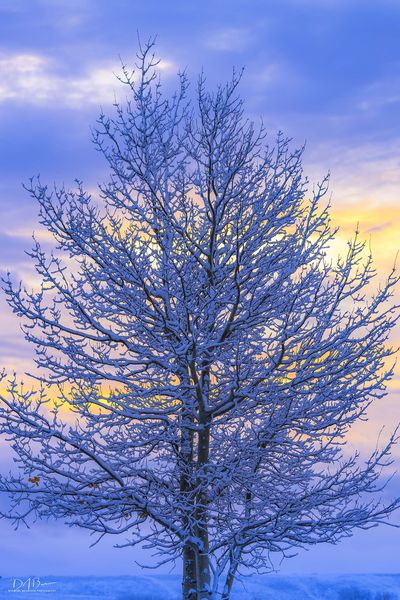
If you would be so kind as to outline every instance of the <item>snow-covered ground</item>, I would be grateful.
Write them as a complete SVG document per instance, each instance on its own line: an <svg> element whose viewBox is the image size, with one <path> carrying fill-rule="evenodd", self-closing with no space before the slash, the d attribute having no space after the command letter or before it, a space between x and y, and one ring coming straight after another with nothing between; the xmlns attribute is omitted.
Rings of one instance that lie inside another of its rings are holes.
<svg viewBox="0 0 400 600"><path fill-rule="evenodd" d="M278 576L254 577L246 579L244 583L237 583L231 600L400 600L400 574L383 575L309 576ZM176 576L107 577L34 577L8 578L4 577L0 579L0 598L12 598L24 592L24 598L30 598L29 593L35 594L34 598L38 600L38 594L44 593L45 597L63 600L87 600L92 599L115 600L179 600L180 582Z"/></svg>

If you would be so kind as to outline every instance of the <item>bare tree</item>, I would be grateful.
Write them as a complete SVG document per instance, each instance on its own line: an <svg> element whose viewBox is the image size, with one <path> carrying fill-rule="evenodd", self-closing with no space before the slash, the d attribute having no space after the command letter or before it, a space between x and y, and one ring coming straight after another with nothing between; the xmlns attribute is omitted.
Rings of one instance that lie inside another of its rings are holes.
<svg viewBox="0 0 400 600"><path fill-rule="evenodd" d="M40 290L29 291L6 276L4 286L11 307L22 319L26 339L35 344L40 390L26 392L13 378L0 401L0 431L11 441L20 467L18 473L0 479L0 489L10 495L12 505L5 517L24 522L31 516L57 518L94 532L97 540L106 534L126 536L126 545L140 544L155 549L160 563L183 558L183 599L228 599L238 569L268 572L272 555L321 542L336 542L356 528L367 528L385 520L400 502L383 504L375 494L382 484L378 474L389 462L394 437L366 460L342 451L347 431L375 399L381 400L393 368L386 361L394 353L386 340L399 315L390 298L398 278L392 271L385 284L372 293L369 285L376 272L357 233L345 256L333 262L326 253L335 231L330 228L328 206L320 206L327 189L326 178L312 191L302 173L301 150L291 151L289 141L280 134L272 147L267 145L264 130L245 119L237 88L241 74L209 93L202 76L191 100L185 74L180 74L178 93L168 98L163 95L151 42L139 53L136 71L122 70L131 98L123 105L117 103L114 119L100 114L93 142L106 158L112 174L94 201L78 180L76 192L60 188L50 190L37 179L27 187L40 206L40 221L55 238L54 251L47 255L37 241L30 255L42 282Z"/></svg>

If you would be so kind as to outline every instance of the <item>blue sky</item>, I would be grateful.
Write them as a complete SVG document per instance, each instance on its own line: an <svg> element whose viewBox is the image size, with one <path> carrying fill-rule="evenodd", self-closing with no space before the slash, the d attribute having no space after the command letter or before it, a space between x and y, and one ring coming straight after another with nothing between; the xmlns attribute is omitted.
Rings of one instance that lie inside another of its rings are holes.
<svg viewBox="0 0 400 600"><path fill-rule="evenodd" d="M155 35L166 87L173 87L177 70L184 68L193 79L203 67L211 86L229 77L233 66L246 66L241 88L249 116L256 119L262 116L272 139L279 128L301 145L306 140L305 166L312 180L332 171L333 219L341 228L342 240L351 235L358 220L364 236L370 236L379 269L387 271L400 244L400 3L396 0L242 0L205 0L201 2L116 0L0 0L0 269L11 267L17 274L29 279L31 272L24 250L29 249L31 232L37 228L36 208L20 185L37 172L49 183L55 180L70 185L77 176L91 189L106 177L105 164L91 146L90 130L102 105L107 112L116 94L123 99L125 91L111 73L119 68L119 55L130 64L137 48L137 31L143 39ZM29 531L14 532L8 523L0 522L0 574L17 574L18 570L59 573L130 573L137 553L110 549L111 541L88 550L88 536L56 524L38 524ZM400 548L400 531L383 527L359 534L339 547L318 548L286 563L283 571L398 571L396 556ZM33 356L19 333L18 325L1 299L0 364L23 373ZM398 396L399 378L396 374L387 403L371 412L370 424L356 431L355 438L363 448L373 444L380 426L400 420ZM0 463L4 469L10 459L4 447L0 446Z"/></svg>

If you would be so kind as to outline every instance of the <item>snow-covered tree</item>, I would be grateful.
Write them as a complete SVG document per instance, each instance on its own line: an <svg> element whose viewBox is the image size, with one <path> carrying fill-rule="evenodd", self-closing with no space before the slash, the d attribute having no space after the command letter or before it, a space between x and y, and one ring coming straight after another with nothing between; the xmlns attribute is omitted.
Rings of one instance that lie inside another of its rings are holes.
<svg viewBox="0 0 400 600"><path fill-rule="evenodd" d="M399 315L390 298L398 277L394 273L373 293L369 284L375 274L371 259L357 233L340 259L329 259L328 248L335 231L330 228L328 207L320 204L327 191L327 179L311 191L301 165L302 150L291 151L289 141L279 134L273 146L267 145L264 129L246 120L238 90L240 75L209 93L203 76L190 94L185 74L180 74L177 94L165 98L158 76L151 43L139 52L136 70L122 69L130 100L116 106L115 117L99 116L93 142L107 159L111 175L94 200L78 180L76 191L48 187L35 180L27 187L40 206L40 221L55 238L54 251L46 254L38 241L30 254L42 283L33 292L5 277L4 287L13 311L21 317L26 338L35 345L39 390L25 390L14 377L0 401L0 432L13 443L19 472L0 478L0 488L11 497L10 511L2 516L25 522L30 516L57 518L95 533L96 540L107 534L123 536L122 545L143 545L156 551L159 563L183 559L182 595L185 600L228 599L235 578L242 570L269 571L272 557L321 542L336 542L356 528L366 528L386 520L399 501L383 504L374 493L381 488L380 470L389 463L394 436L367 459L342 451L347 432L374 399L381 400L393 368L386 361L393 353L387 338Z"/></svg>

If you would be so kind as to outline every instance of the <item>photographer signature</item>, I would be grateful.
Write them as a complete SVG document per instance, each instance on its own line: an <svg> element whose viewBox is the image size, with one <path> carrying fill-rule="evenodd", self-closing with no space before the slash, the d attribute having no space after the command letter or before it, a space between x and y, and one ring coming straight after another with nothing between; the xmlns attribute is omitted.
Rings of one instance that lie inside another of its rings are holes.
<svg viewBox="0 0 400 600"><path fill-rule="evenodd" d="M13 581L12 588L7 590L10 592L44 592L48 593L57 591L54 589L49 589L49 586L53 586L57 582L42 582L39 577L30 577L26 579L14 578Z"/></svg>

